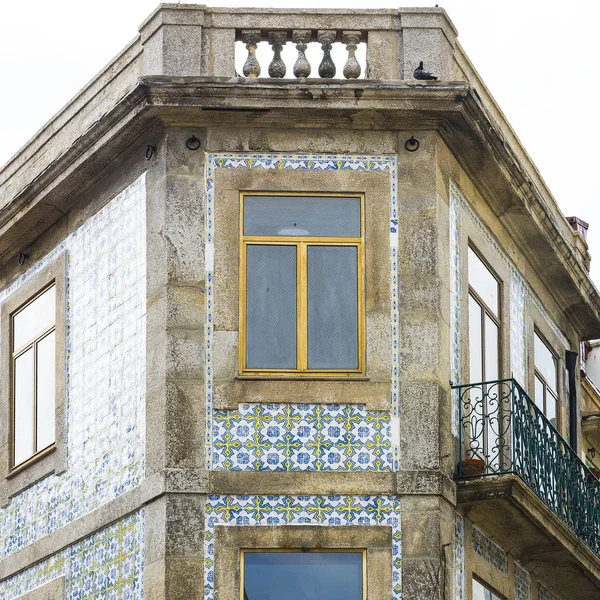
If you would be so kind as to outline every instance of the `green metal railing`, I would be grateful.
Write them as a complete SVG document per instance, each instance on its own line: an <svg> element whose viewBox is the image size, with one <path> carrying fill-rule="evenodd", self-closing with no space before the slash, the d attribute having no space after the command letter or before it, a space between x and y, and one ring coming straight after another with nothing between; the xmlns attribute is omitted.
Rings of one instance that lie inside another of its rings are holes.
<svg viewBox="0 0 600 600"><path fill-rule="evenodd" d="M460 456L456 477L460 479L506 474L517 474L567 526L600 557L600 483L521 387L514 379L453 386L458 395L460 422L459 432Z"/></svg>

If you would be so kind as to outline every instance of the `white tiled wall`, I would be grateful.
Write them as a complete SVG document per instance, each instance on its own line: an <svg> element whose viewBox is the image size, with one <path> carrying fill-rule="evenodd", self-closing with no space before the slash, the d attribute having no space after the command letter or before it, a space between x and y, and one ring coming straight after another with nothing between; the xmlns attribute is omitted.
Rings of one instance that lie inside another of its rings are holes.
<svg viewBox="0 0 600 600"><path fill-rule="evenodd" d="M6 509L0 511L0 559L10 555L138 485L143 474L145 414L145 179L142 175L7 289L0 291L0 304L34 274L63 252L68 254L67 279L67 470L62 476L50 476L14 498Z"/></svg>

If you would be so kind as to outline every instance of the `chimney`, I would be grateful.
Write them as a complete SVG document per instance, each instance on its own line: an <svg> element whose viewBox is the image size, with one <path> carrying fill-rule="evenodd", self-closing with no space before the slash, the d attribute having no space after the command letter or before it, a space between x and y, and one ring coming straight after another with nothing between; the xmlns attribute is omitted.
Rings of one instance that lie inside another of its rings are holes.
<svg viewBox="0 0 600 600"><path fill-rule="evenodd" d="M584 240L587 241L587 233L589 225L588 223L574 216L566 218L573 230L579 232Z"/></svg>

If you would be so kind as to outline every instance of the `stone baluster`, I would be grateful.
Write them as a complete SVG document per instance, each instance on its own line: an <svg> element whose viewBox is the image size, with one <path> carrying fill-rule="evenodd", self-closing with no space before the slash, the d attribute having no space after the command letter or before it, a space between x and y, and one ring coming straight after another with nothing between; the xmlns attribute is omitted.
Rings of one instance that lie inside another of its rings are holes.
<svg viewBox="0 0 600 600"><path fill-rule="evenodd" d="M245 44L248 51L248 55L243 67L243 73L245 77L259 77L261 70L260 65L256 57L256 48L261 39L261 34L260 30L242 30L241 34L242 40Z"/></svg>
<svg viewBox="0 0 600 600"><path fill-rule="evenodd" d="M362 36L360 31L343 31L342 36L342 40L345 45L348 52L348 58L343 70L344 77L348 79L355 79L359 77L361 73L361 67L355 56L355 52Z"/></svg>
<svg viewBox="0 0 600 600"><path fill-rule="evenodd" d="M317 37L318 42L321 44L323 51L323 58L319 66L318 72L321 78L333 78L336 73L336 67L330 55L332 45L335 41L336 37L336 31L328 30L318 30Z"/></svg>
<svg viewBox="0 0 600 600"><path fill-rule="evenodd" d="M303 78L309 77L311 70L311 66L305 55L305 51L312 35L310 30L293 30L292 35L292 42L295 44L298 51L298 56L293 68L294 77Z"/></svg>
<svg viewBox="0 0 600 600"><path fill-rule="evenodd" d="M286 73L286 66L281 57L281 52L287 41L287 31L272 31L268 33L268 42L272 47L274 54L273 58L268 68L269 76L273 78L283 78Z"/></svg>

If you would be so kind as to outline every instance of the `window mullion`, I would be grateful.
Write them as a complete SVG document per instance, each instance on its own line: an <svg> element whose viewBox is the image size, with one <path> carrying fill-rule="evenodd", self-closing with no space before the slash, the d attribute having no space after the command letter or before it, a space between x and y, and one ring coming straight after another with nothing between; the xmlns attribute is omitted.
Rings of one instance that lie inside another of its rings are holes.
<svg viewBox="0 0 600 600"><path fill-rule="evenodd" d="M307 311L308 295L307 284L307 245L304 241L297 244L297 256L298 260L297 277L297 296L298 312L297 343L297 367L299 371L306 371L308 367L308 360L307 356L308 352L307 344L308 340Z"/></svg>

